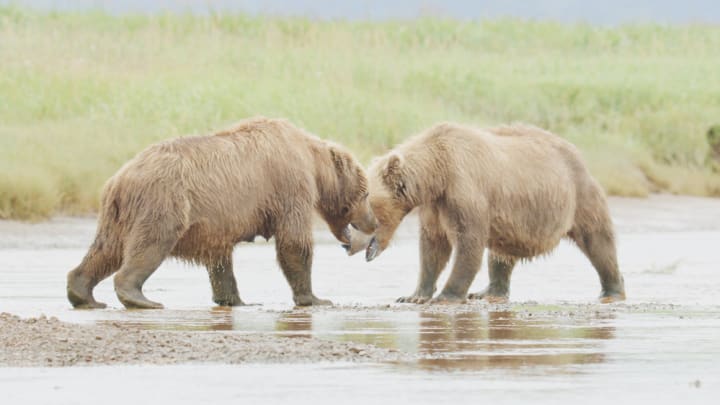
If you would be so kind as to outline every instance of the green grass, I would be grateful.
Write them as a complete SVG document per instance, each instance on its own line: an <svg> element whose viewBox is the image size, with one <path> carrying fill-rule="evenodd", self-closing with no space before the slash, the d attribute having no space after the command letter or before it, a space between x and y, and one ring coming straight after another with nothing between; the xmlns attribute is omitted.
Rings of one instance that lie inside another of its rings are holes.
<svg viewBox="0 0 720 405"><path fill-rule="evenodd" d="M503 20L474 23L426 18L410 22L316 22L298 18L269 18L228 15L109 16L101 13L41 13L0 6L0 218L36 219L59 213L82 213L96 211L101 184L139 149L164 138L215 131L249 115L283 116L315 133L347 145L364 161L437 121L448 120L484 125L521 121L548 128L581 147L593 172L611 194L644 195L656 191L720 196L720 177L709 169L706 130L720 121L720 27L695 25L683 26L635 25L612 28Z"/></svg>

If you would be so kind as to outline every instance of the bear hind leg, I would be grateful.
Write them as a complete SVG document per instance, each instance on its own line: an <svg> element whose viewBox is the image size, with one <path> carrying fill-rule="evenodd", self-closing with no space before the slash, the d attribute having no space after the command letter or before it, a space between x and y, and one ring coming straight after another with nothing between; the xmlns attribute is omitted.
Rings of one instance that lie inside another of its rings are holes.
<svg viewBox="0 0 720 405"><path fill-rule="evenodd" d="M207 264L206 267L208 272L213 295L213 301L220 306L240 306L245 305L239 295L236 280L233 271L232 256L231 253L223 256L219 259Z"/></svg>
<svg viewBox="0 0 720 405"><path fill-rule="evenodd" d="M574 230L569 234L570 238L574 241L589 260L597 272L601 282L602 290L600 297L601 303L607 303L625 300L625 291L623 278L618 268L616 250L614 238L612 231L605 229L592 231Z"/></svg>
<svg viewBox="0 0 720 405"><path fill-rule="evenodd" d="M142 291L142 287L146 281L159 266L165 258L167 252L162 252L154 248L150 248L138 256L130 257L122 266L114 278L114 285L116 294L121 303L128 309L159 309L164 308L162 304L150 300L145 297Z"/></svg>
<svg viewBox="0 0 720 405"><path fill-rule="evenodd" d="M139 238L137 243L127 250L124 255L125 259L120 269L114 278L114 286L117 297L126 308L147 309L158 309L163 308L162 304L147 299L142 292L142 288L146 280L151 276L170 253L178 239L176 235L165 233L161 231L151 237ZM153 241L148 244L147 240Z"/></svg>
<svg viewBox="0 0 720 405"><path fill-rule="evenodd" d="M74 269L68 273L67 278L66 290L68 299L75 308L82 309L105 308L106 304L96 301L93 295L93 291L96 285L113 273L119 268L119 260L113 258L104 249L98 248L95 242L80 264Z"/></svg>
<svg viewBox="0 0 720 405"><path fill-rule="evenodd" d="M507 302L509 295L509 290L511 274L516 263L516 259L512 258L501 257L491 252L489 254L489 277L490 281L488 287L480 292L469 294L467 299L483 299L489 302L496 303L502 303Z"/></svg>

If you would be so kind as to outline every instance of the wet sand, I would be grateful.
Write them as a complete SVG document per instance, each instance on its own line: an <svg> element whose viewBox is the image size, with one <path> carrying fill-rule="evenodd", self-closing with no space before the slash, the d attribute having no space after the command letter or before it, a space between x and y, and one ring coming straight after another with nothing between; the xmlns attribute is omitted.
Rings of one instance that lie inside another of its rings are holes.
<svg viewBox="0 0 720 405"><path fill-rule="evenodd" d="M146 284L146 295L166 305L165 310L129 311L120 307L108 279L97 288L96 297L110 306L107 310L81 311L71 309L64 295L65 273L81 260L94 234L93 218L60 218L37 224L0 221L0 311L14 314L0 316L0 386L11 403L65 403L94 402L91 397L102 396L105 403L156 400L195 403L251 401L261 403L362 402L392 399L396 403L480 400L498 402L606 403L608 399L640 403L706 403L720 395L720 273L718 269L720 234L720 200L656 195L649 199L611 198L611 210L617 227L619 262L627 284L628 302L602 306L594 300L600 290L596 275L585 258L571 245L563 243L552 256L518 266L513 277L510 303L499 305L476 302L455 306L395 304L393 300L414 290L418 266L416 217L407 218L391 248L369 265L359 256L348 258L326 230L318 228L313 283L317 295L333 300L336 306L294 309L288 287L275 263L273 242L240 245L233 256L242 299L258 305L230 309L214 307L205 270L168 260ZM481 290L488 281L485 265L470 290ZM51 367L47 366L93 365L89 367Z"/></svg>

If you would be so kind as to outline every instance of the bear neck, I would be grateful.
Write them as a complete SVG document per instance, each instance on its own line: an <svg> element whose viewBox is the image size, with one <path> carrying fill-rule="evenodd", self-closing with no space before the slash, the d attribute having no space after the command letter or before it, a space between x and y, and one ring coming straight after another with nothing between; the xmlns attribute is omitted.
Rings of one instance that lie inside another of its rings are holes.
<svg viewBox="0 0 720 405"><path fill-rule="evenodd" d="M408 153L404 155L405 163L403 169L404 185L406 189L406 200L413 208L436 200L444 194L446 181L446 163L422 150L420 153Z"/></svg>

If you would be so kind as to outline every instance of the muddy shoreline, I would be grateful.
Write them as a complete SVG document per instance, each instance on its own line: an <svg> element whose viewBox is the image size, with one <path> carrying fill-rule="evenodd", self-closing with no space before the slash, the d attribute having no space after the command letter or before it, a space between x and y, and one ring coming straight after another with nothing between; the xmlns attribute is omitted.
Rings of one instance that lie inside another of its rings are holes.
<svg viewBox="0 0 720 405"><path fill-rule="evenodd" d="M414 353L395 348L386 348L371 344L332 340L315 337L301 326L293 330L278 332L248 332L208 330L185 330L157 329L149 324L106 321L90 324L75 324L44 316L23 318L7 313L0 313L0 367L51 367L146 364L152 365L189 364L264 364L349 362L354 363L401 363L443 361L444 353ZM535 302L492 304L476 300L460 305L428 305L400 304L371 306L345 305L287 310L257 310L257 315L284 314L290 318L308 319L314 315L351 314L356 317L365 315L372 317L380 313L418 315L440 319L460 319L474 313L479 317L505 317L512 320L513 324L542 322L589 324L598 319L609 319L624 315L640 316L645 315L669 317L679 321L697 319L720 320L720 310L716 307L700 307L666 304L593 304L562 303L549 305Z"/></svg>
<svg viewBox="0 0 720 405"><path fill-rule="evenodd" d="M43 316L23 319L9 313L0 313L0 341L2 345L0 352L0 367L52 367L127 364L150 364L159 365L196 363L207 364L342 362L406 361L412 359L412 355L365 344L338 342L303 336L283 337L267 334L243 334L228 332L203 332L148 330L116 323L92 325L80 325L63 322L54 317Z"/></svg>

